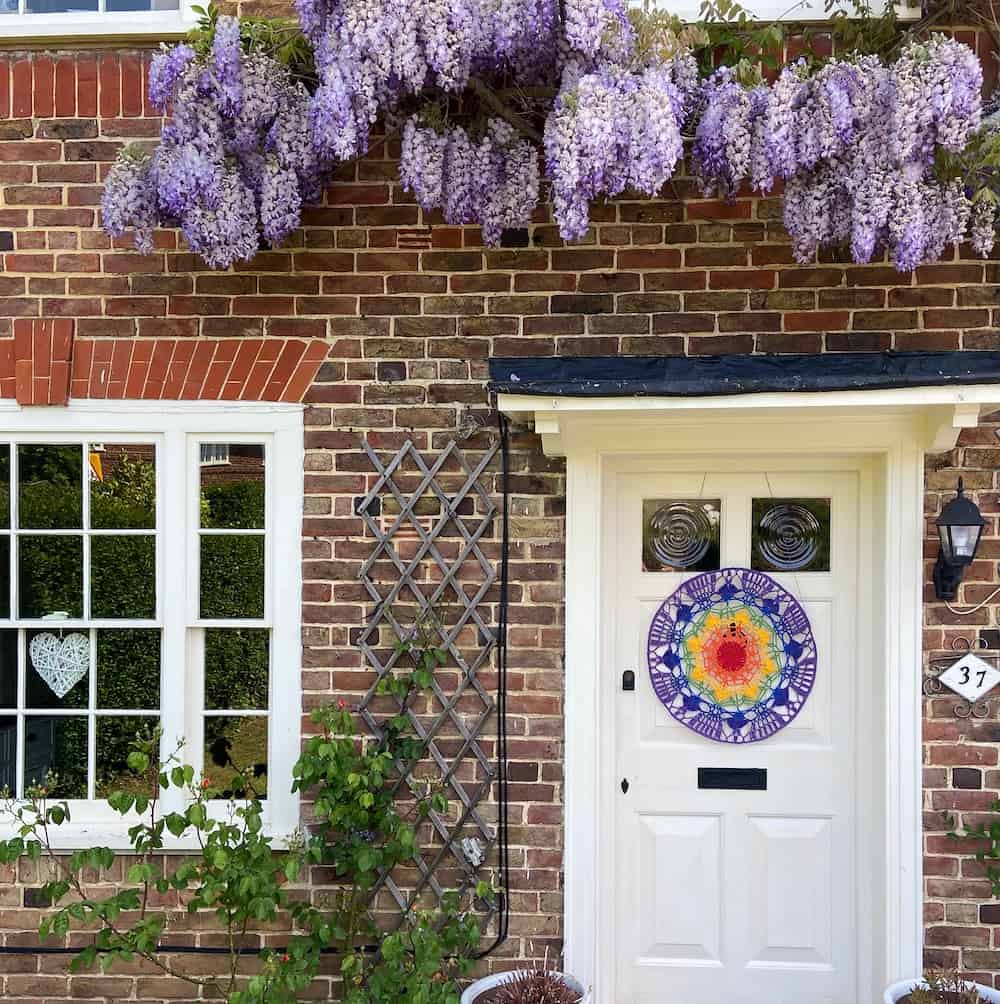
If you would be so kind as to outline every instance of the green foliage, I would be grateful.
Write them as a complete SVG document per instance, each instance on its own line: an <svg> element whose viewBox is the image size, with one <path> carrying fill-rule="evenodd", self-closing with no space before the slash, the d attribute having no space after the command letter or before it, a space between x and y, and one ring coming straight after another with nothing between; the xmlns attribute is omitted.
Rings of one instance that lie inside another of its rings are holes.
<svg viewBox="0 0 1000 1004"><path fill-rule="evenodd" d="M925 976L926 987L914 989L910 992L909 999L912 1004L985 1004L984 1000L974 988L969 986L965 980L955 971L929 971Z"/></svg>
<svg viewBox="0 0 1000 1004"><path fill-rule="evenodd" d="M116 854L98 846L64 856L53 851L53 830L71 820L68 802L52 802L52 780L28 790L25 802L8 801L2 809L15 820L17 836L0 843L0 864L47 858L52 879L41 893L53 907L39 925L40 938L61 937L84 922L97 932L70 964L74 972L99 966L105 972L141 959L194 987L191 995L222 999L231 1004L285 1004L307 998L325 950L339 956L345 1004L459 1004L458 976L468 971L470 956L480 941L477 915L455 895L446 897L439 914L413 916L411 924L385 937L372 926L366 906L380 873L412 861L417 838L413 823L448 806L440 792L417 783L411 774L424 748L406 729L405 714L390 719L382 742L364 742L356 735L353 717L343 701L312 714L319 733L309 739L294 769L294 790L312 795L315 821L309 836L278 852L264 831L264 804L256 794L250 765L232 763L232 788L250 795L221 812L220 791L173 755L159 762L160 734L136 737L125 758L133 780L107 796L107 805L129 822L131 852L124 882L110 895L97 897L86 876L115 867ZM208 975L166 957L157 949L167 930L170 911L157 903L170 890L179 893L189 912L211 913L233 949L225 975ZM257 925L274 924L282 914L290 916L296 931L283 951L266 950L248 963L234 948ZM416 679L445 659L419 632L402 647L417 668L389 687L404 704L420 689ZM294 894L292 887L314 865L332 867L341 881L331 903L319 906ZM179 788L184 794L185 811L162 811L161 794ZM161 853L171 839L185 840L192 852L180 858ZM402 816L395 791L400 782L408 787L409 816ZM473 898L490 899L492 890L480 881ZM365 949L378 942L377 954Z"/></svg>
<svg viewBox="0 0 1000 1004"><path fill-rule="evenodd" d="M959 833L954 828L954 820L950 817L946 817L946 824L952 828L948 835L953 840L970 840L978 842L974 852L975 860L984 867L986 877L990 881L992 894L995 898L1000 896L1000 868L997 864L1000 859L1000 800L991 803L990 810L992 815L988 822L981 822L971 826L967 826Z"/></svg>
<svg viewBox="0 0 1000 1004"><path fill-rule="evenodd" d="M816 37L822 35L827 42L832 35L837 58L874 54L887 57L897 49L908 34L900 25L891 3L875 12L867 0L851 0L847 10L833 0L825 0L828 21L822 24L796 23L793 16L800 3L796 0L790 0L788 12L778 21L761 21L737 0L703 0L696 35L690 37L702 73L708 75L717 65L735 66L739 80L750 87L760 82L762 69L773 74L783 66L787 42L792 36L800 38L806 72L812 72L828 60L826 44L821 55L812 47Z"/></svg>
<svg viewBox="0 0 1000 1004"><path fill-rule="evenodd" d="M202 510L201 524L205 528L264 528L265 485L263 481L243 480L213 485L207 485L201 488Z"/></svg>
<svg viewBox="0 0 1000 1004"><path fill-rule="evenodd" d="M242 17L240 21L242 42L245 53L262 52L271 56L287 68L293 77L310 87L315 86L317 79L312 47L302 33L297 20L286 18ZM188 40L198 54L204 56L211 50L220 11L213 2L206 7L196 6L191 8L198 18L197 26L189 33Z"/></svg>

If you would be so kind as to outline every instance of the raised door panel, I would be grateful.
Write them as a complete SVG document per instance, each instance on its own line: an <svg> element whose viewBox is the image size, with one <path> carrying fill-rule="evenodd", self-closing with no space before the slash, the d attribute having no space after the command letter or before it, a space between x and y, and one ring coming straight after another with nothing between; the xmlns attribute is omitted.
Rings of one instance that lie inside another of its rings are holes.
<svg viewBox="0 0 1000 1004"><path fill-rule="evenodd" d="M639 949L640 963L661 962L704 964L719 960L722 931L722 898L724 886L722 863L722 817L715 815L642 814L639 818Z"/></svg>

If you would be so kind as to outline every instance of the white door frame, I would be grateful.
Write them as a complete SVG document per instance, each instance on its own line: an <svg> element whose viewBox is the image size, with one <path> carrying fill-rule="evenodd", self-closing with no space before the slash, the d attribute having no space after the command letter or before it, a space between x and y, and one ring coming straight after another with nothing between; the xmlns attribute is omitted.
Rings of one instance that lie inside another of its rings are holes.
<svg viewBox="0 0 1000 1004"><path fill-rule="evenodd" d="M601 675L622 669L608 666L603 632L603 515L609 460L624 454L719 454L730 453L868 455L872 461L868 497L878 503L872 506L873 609L871 641L884 665L884 786L873 794L884 820L885 843L871 892L884 905L873 948L877 982L884 984L922 972L921 701L924 453L953 448L960 430L977 424L980 413L1000 407L1000 387L981 385L959 388L927 388L811 393L796 392L709 398L554 398L546 396L500 395L499 409L519 420L532 419L547 454L567 457L565 702L565 878L564 929L566 969L594 990L595 1004L613 1004L613 937L607 934L613 921L607 847L616 763L601 721Z"/></svg>

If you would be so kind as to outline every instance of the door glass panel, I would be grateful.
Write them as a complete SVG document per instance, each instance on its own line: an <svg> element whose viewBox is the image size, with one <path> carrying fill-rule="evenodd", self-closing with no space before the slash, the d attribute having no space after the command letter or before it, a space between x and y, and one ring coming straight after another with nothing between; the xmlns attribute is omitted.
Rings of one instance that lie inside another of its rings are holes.
<svg viewBox="0 0 1000 1004"><path fill-rule="evenodd" d="M830 499L785 498L754 498L752 505L752 568L759 571L778 572L794 571L799 572L830 571L831 509Z"/></svg>
<svg viewBox="0 0 1000 1004"><path fill-rule="evenodd" d="M643 503L643 547L642 551L643 571L664 572L717 570L720 566L720 537L721 499L645 499Z"/></svg>

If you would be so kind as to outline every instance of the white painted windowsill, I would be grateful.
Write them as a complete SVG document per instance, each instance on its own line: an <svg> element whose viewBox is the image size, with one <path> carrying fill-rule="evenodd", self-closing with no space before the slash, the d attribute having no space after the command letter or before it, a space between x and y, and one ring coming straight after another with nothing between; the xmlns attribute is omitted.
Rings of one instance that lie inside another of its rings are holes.
<svg viewBox="0 0 1000 1004"><path fill-rule="evenodd" d="M0 14L0 44L5 41L39 39L53 40L156 39L169 40L185 36L195 24L195 18L189 9L164 11L81 12L34 14Z"/></svg>
<svg viewBox="0 0 1000 1004"><path fill-rule="evenodd" d="M122 854L127 854L132 850L127 830L141 821L136 817L126 817L126 821L94 823L73 822L50 828L52 850L65 854L88 848L105 847ZM165 831L162 853L196 853L201 850L196 836L189 834L177 838ZM299 832L265 823L263 830L264 835L271 839L273 849L279 851L287 849L299 836ZM0 840L8 840L19 835L17 828L9 823L0 824Z"/></svg>

